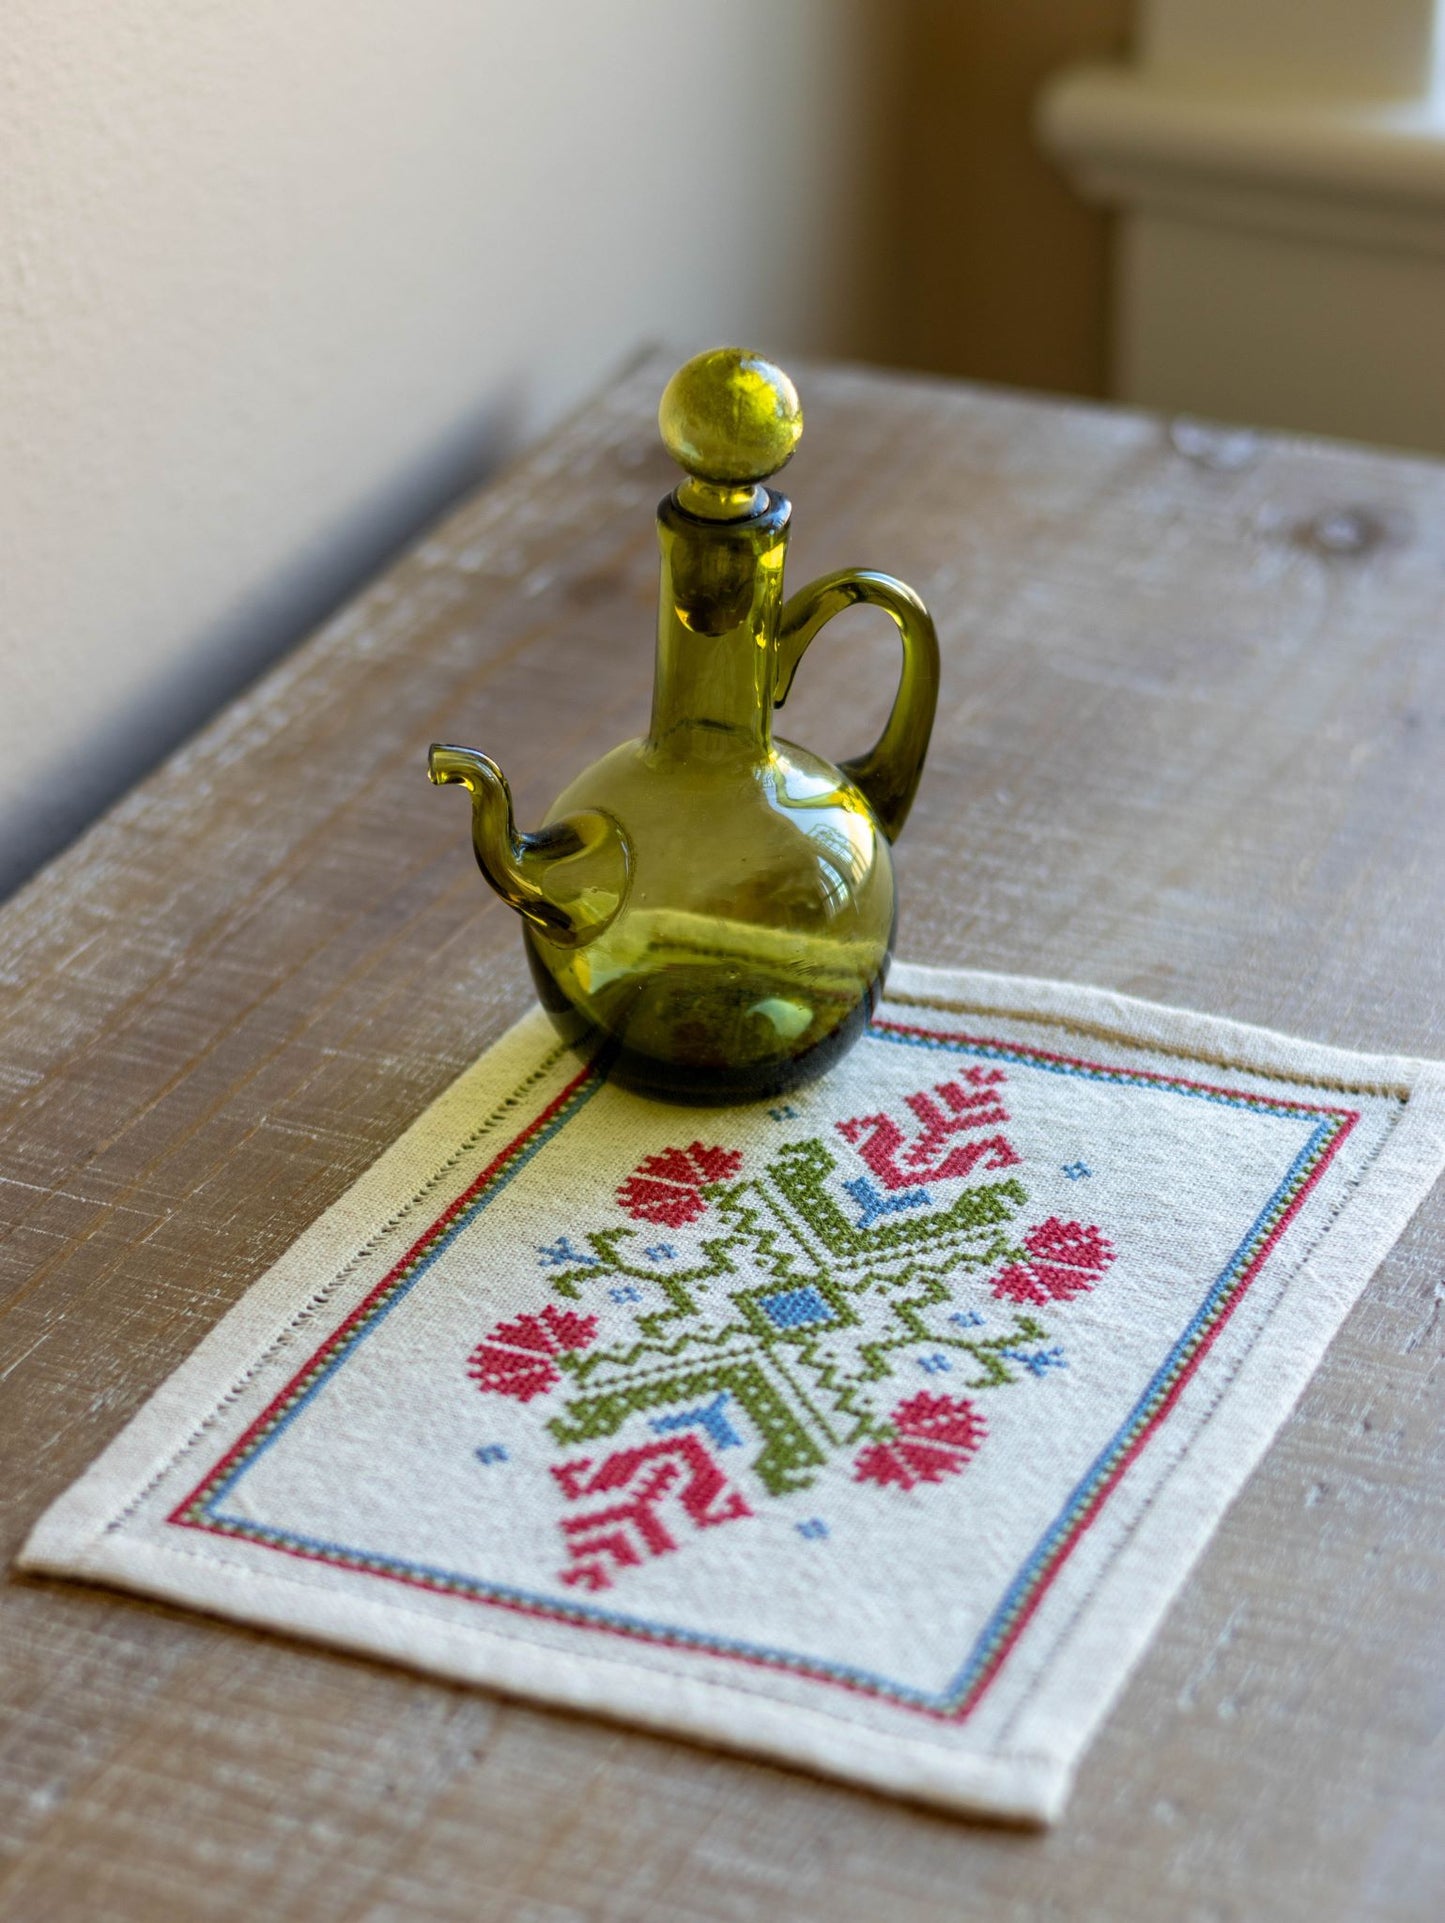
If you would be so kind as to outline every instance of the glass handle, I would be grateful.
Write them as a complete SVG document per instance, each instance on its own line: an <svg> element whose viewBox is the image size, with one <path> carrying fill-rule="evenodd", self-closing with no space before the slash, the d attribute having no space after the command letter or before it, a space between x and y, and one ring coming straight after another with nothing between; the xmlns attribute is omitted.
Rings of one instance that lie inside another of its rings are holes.
<svg viewBox="0 0 1445 1923"><path fill-rule="evenodd" d="M919 783L933 725L939 690L940 658L934 622L915 591L891 576L870 570L841 570L818 579L789 598L781 611L774 682L774 705L781 707L791 687L800 659L820 629L845 608L862 603L882 608L897 626L904 651L899 688L887 722L876 743L864 754L841 764L842 772L862 791L889 842L896 840L905 823Z"/></svg>

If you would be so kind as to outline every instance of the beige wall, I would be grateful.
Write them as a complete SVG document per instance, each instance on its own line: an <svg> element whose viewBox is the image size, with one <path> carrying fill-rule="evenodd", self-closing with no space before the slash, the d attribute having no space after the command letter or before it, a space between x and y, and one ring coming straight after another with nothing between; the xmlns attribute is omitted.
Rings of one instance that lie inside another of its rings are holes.
<svg viewBox="0 0 1445 1923"><path fill-rule="evenodd" d="M361 0L7 0L0 61L0 890L52 849L464 484L568 407L644 340L752 339L780 350L855 351L868 345L857 236L866 220L878 7L846 0Z"/></svg>

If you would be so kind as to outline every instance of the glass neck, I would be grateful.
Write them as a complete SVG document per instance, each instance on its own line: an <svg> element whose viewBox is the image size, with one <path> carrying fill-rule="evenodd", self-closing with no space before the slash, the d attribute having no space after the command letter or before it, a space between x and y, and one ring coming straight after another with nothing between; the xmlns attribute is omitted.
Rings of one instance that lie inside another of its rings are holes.
<svg viewBox="0 0 1445 1923"><path fill-rule="evenodd" d="M778 618L781 604L790 504L784 496L769 493L766 511L736 522L707 522L685 513L669 495L658 509L661 568L658 639L650 744L658 752L686 757L765 754L770 749Z"/></svg>

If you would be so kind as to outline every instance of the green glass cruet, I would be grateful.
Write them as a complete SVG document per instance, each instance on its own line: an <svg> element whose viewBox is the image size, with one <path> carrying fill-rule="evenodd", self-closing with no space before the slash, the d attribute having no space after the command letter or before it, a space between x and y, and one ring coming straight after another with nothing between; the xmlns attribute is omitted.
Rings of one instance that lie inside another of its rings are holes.
<svg viewBox="0 0 1445 1923"><path fill-rule="evenodd" d="M581 1049L604 1052L610 1079L651 1096L701 1102L764 1099L820 1074L857 1040L880 996L897 922L890 844L903 828L918 785L936 709L940 658L932 620L916 593L889 575L851 568L827 575L784 600L784 568L792 505L764 482L791 457L803 430L802 410L791 379L757 354L722 347L690 359L666 385L659 416L663 440L687 476L657 509L662 573L650 731L600 759L566 787L536 834L517 831L508 783L494 762L475 749L433 744L429 777L470 790L474 854L487 882L522 916L524 943L540 999L564 1038ZM873 748L839 767L772 733L804 650L835 613L860 602L884 609L902 637L903 669L890 717Z"/></svg>

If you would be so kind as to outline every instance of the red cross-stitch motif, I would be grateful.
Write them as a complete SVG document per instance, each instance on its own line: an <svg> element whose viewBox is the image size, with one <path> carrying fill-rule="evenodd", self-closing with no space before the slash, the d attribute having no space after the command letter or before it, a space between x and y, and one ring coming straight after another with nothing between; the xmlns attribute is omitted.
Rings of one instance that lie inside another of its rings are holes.
<svg viewBox="0 0 1445 1923"><path fill-rule="evenodd" d="M696 1140L686 1148L669 1148L645 1158L634 1173L617 1190L617 1200L632 1218L678 1229L698 1219L707 1209L706 1199L699 1191L706 1186L729 1181L739 1172L743 1159L741 1151L705 1146Z"/></svg>
<svg viewBox="0 0 1445 1923"><path fill-rule="evenodd" d="M1006 1266L991 1282L995 1298L1040 1304L1067 1300L1090 1289L1115 1259L1115 1251L1097 1227L1062 1222L1054 1216L1025 1234L1024 1243L1031 1260Z"/></svg>
<svg viewBox="0 0 1445 1923"><path fill-rule="evenodd" d="M928 1182L967 1176L979 1167L993 1171L1018 1165L1022 1159L1002 1133L955 1145L939 1156L951 1136L995 1126L1010 1120L996 1091L1005 1078L1002 1071L974 1067L959 1078L936 1086L937 1101L925 1091L907 1096L906 1101L922 1130L911 1144L896 1121L882 1114L854 1118L835 1125L887 1191L906 1190Z"/></svg>
<svg viewBox="0 0 1445 1923"><path fill-rule="evenodd" d="M562 1378L554 1360L556 1354L584 1350L596 1339L597 1317L561 1310L549 1303L538 1313L527 1313L497 1325L471 1353L467 1372L482 1390L504 1394L524 1403L548 1391Z"/></svg>
<svg viewBox="0 0 1445 1923"><path fill-rule="evenodd" d="M559 1574L563 1583L596 1591L610 1587L615 1569L635 1567L647 1559L671 1552L680 1546L667 1521L675 1528L681 1518L699 1530L753 1514L742 1494L733 1488L700 1438L687 1434L618 1451L597 1466L587 1457L553 1467L552 1473L570 1500L615 1492L621 1499L583 1514L564 1518L561 1525L571 1563Z"/></svg>
<svg viewBox="0 0 1445 1923"><path fill-rule="evenodd" d="M893 1440L871 1444L860 1452L855 1464L855 1480L911 1489L921 1482L933 1483L960 1472L977 1451L987 1433L984 1419L969 1400L921 1392L900 1402L892 1412L892 1424L897 1433Z"/></svg>

